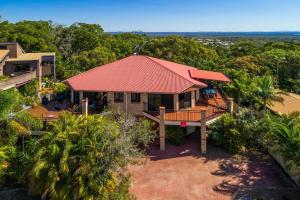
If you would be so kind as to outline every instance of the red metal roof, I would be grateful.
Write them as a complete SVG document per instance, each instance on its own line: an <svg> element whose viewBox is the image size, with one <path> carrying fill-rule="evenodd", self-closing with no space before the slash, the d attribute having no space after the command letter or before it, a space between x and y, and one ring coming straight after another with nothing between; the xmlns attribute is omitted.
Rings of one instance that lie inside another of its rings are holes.
<svg viewBox="0 0 300 200"><path fill-rule="evenodd" d="M226 82L230 82L230 79L224 75L224 74L220 72L216 72L204 70L190 69L189 72L190 72L190 76L195 79L206 80L212 80Z"/></svg>
<svg viewBox="0 0 300 200"><path fill-rule="evenodd" d="M180 93L189 88L194 86L197 87L206 87L206 84L191 77L189 71L198 69L192 67L176 63L155 58L147 56L137 55L133 55L102 66L97 67L66 80L66 81L75 91L95 91L126 92L165 93Z"/></svg>

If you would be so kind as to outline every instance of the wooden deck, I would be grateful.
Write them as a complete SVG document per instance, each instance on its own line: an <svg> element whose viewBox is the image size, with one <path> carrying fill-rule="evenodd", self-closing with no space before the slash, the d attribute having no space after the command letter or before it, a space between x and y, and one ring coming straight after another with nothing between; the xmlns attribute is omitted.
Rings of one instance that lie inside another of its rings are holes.
<svg viewBox="0 0 300 200"><path fill-rule="evenodd" d="M224 113L227 112L227 107L226 102L221 96L217 96L217 97L207 100L203 100L196 103L196 106L186 109L182 109L178 111L172 111L166 110L165 116L165 120L168 121L175 121L194 122L200 122L201 120L201 112L202 110L206 110L206 120L209 120L219 116ZM160 118L159 113L160 112L149 112L147 113L159 119Z"/></svg>

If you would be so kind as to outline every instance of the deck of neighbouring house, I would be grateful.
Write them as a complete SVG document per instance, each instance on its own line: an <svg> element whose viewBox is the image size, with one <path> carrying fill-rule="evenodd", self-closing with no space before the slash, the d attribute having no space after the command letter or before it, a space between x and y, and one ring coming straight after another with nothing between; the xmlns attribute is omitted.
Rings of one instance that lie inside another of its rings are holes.
<svg viewBox="0 0 300 200"><path fill-rule="evenodd" d="M72 111L71 105L70 102L66 101L62 102L53 101L51 102L50 102L46 105L41 105L35 106L28 110L28 113L33 116L39 118L43 120L50 121L58 118L60 114L64 111Z"/></svg>

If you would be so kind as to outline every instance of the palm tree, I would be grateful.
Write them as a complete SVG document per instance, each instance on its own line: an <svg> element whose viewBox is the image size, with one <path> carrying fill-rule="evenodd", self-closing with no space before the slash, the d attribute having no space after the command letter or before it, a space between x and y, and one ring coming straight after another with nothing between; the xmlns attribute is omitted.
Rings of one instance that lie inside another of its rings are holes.
<svg viewBox="0 0 300 200"><path fill-rule="evenodd" d="M238 72L235 72L235 77L231 83L227 86L226 90L229 95L230 96L237 100L238 105L241 105L243 101L244 102L251 102L251 90L252 92L251 85L251 80L248 75L248 74L242 71Z"/></svg>
<svg viewBox="0 0 300 200"><path fill-rule="evenodd" d="M111 195L117 195L121 191L125 191L119 189L127 178L124 172L128 163L136 156L140 153L138 146L141 140L149 141L151 140L144 139L147 134L149 139L152 133L149 125L143 121L126 128L127 121L117 120L113 117L100 115L79 116L68 113L63 113L57 121L51 124L52 128L39 140L38 150L33 159L34 164L28 175L31 191L36 194L42 194L42 198L59 199L114 199ZM123 194L125 198L129 194Z"/></svg>
<svg viewBox="0 0 300 200"><path fill-rule="evenodd" d="M263 106L264 110L265 109L267 105L271 105L272 103L272 101L282 101L282 97L279 96L279 94L283 94L283 92L279 92L275 90L273 80L271 76L263 76L255 79L254 78L253 86L254 90L255 98L258 103Z"/></svg>
<svg viewBox="0 0 300 200"><path fill-rule="evenodd" d="M270 132L266 135L271 138L271 143L272 141L274 142L279 146L279 150L285 157L291 161L300 165L300 153L299 155L300 149L300 127L299 114L291 114L290 116L278 117L271 117L269 123L270 121Z"/></svg>

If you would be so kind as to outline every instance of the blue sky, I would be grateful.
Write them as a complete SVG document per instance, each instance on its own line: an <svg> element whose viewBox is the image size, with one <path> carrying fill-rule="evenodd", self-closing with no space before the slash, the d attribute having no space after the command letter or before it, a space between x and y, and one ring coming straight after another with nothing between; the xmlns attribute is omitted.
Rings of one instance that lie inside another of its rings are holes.
<svg viewBox="0 0 300 200"><path fill-rule="evenodd" d="M131 31L135 30L148 31L230 31L300 31L300 0L147 0L54 0L0 0L0 14L4 20L8 20L14 22L22 20L51 20L57 23L68 25L76 22L97 23L101 25L105 31Z"/></svg>

